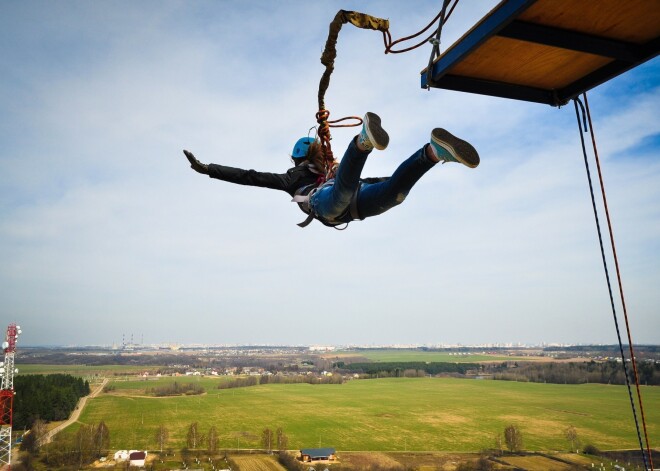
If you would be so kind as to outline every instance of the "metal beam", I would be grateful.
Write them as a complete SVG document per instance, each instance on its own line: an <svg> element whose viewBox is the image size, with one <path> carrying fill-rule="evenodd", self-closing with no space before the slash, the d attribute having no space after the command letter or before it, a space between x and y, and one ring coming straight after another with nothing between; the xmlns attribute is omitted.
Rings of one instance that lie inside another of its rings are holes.
<svg viewBox="0 0 660 471"><path fill-rule="evenodd" d="M643 55L643 48L635 44L590 35L574 31L516 20L515 20L499 31L498 36L529 42L606 57L627 62L637 62Z"/></svg>
<svg viewBox="0 0 660 471"><path fill-rule="evenodd" d="M446 74L437 82L432 86L440 88L457 91L514 99L558 106L565 104L565 102L560 102L552 91L531 87L493 81L477 79L468 77Z"/></svg>
<svg viewBox="0 0 660 471"><path fill-rule="evenodd" d="M643 55L638 62L632 63L625 61L613 61L574 82L571 84L557 91L557 95L559 99L566 102L574 98L582 93L591 89L653 58L659 54L660 50L660 37L648 43L643 48Z"/></svg>

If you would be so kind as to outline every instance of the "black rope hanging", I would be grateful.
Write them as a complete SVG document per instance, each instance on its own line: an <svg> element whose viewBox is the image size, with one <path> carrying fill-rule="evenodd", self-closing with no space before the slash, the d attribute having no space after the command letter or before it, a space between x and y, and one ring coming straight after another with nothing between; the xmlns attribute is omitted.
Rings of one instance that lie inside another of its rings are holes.
<svg viewBox="0 0 660 471"><path fill-rule="evenodd" d="M639 444L644 464L646 470L653 469L651 464L649 468L649 460L652 464L652 457L650 447L648 450L648 461L642 438L639 422L632 392L626 360L623 348L623 344L616 312L615 304L604 247L600 223L595 198L594 191L583 133L588 132L587 121L587 113L581 100L576 97L574 103L584 160L589 186L592 204L598 236L601 254L609 295L612 312L616 330L621 358L630 402L633 415ZM638 398L643 418L643 409L638 387ZM648 445L648 435L646 432L646 425L643 419L645 436ZM630 342L631 355L634 362L634 354L632 351L632 342ZM635 370L635 380L637 384L637 375ZM582 122L580 119L580 110L582 113ZM601 179L601 190L604 192ZM592 134L592 140L594 140L593 132ZM584 97L586 101L586 93Z"/></svg>

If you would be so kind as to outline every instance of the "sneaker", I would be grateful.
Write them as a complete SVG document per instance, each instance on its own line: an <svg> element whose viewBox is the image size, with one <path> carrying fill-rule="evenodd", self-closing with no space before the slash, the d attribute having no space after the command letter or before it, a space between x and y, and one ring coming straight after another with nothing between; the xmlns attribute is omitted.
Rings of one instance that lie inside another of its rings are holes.
<svg viewBox="0 0 660 471"><path fill-rule="evenodd" d="M362 130L358 136L358 141L362 147L368 150L375 148L379 150L383 150L388 146L389 140L389 135L381 126L381 120L379 116L371 112L367 112L364 117Z"/></svg>
<svg viewBox="0 0 660 471"><path fill-rule="evenodd" d="M469 143L454 136L443 128L436 128L432 131L430 143L434 154L440 161L449 162L456 162L461 163L471 168L476 168L480 162L479 156L475 148Z"/></svg>

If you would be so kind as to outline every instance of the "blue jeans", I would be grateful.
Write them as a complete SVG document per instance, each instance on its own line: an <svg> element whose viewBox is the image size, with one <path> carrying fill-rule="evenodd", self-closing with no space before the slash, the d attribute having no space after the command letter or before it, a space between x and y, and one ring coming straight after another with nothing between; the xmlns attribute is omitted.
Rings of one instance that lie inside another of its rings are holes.
<svg viewBox="0 0 660 471"><path fill-rule="evenodd" d="M429 160L425 154L425 147L421 148L399 166L392 176L377 182L360 181L360 175L370 151L363 152L358 149L354 138L349 145L341 161L335 176L334 184L326 186L315 192L310 199L310 205L316 216L330 223L346 223L352 220L349 208L353 194L359 189L357 201L357 209L360 220L378 215L402 203L414 185L435 163Z"/></svg>

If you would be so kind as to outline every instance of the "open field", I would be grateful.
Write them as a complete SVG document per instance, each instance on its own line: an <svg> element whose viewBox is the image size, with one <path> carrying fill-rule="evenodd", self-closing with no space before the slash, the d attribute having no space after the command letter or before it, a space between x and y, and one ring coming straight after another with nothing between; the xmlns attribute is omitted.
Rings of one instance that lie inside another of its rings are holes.
<svg viewBox="0 0 660 471"><path fill-rule="evenodd" d="M181 385L192 383L204 387L206 391L216 389L219 384L223 382L228 382L237 378L229 376L181 376L173 377L169 376L167 377L150 377L142 379L135 379L135 377L123 378L115 378L111 383L115 391L112 393L127 395L132 395L136 396L144 394L145 389L149 388L169 386L176 382Z"/></svg>
<svg viewBox="0 0 660 471"><path fill-rule="evenodd" d="M412 468L420 471L455 470L458 463L475 460L479 456L472 454L464 454L441 452L424 452L420 453L400 452L395 453L391 452L342 452L339 457L339 462L343 469L354 471L368 469L372 466L376 465L386 469L390 468L410 469Z"/></svg>
<svg viewBox="0 0 660 471"><path fill-rule="evenodd" d="M496 362L511 361L537 361L542 360L547 361L551 359L545 357L519 356L476 354L454 355L445 352L397 349L385 350L371 350L339 351L322 355L329 360L343 359L349 357L360 357L377 362L438 362L461 363Z"/></svg>
<svg viewBox="0 0 660 471"><path fill-rule="evenodd" d="M583 444L592 443L602 449L636 448L637 444L626 387L599 384L565 385L452 379L448 378L403 378L352 381L341 385L275 384L224 390L208 388L205 395L167 398L131 397L129 389L123 389L120 394L103 394L90 401L79 420L85 423L104 421L111 430L111 448L155 448L154 432L161 423L170 430L170 448L179 449L184 445L188 424L197 421L203 434L214 424L220 432L222 448L261 448L259 437L263 429L282 427L289 438L289 448L331 446L344 451L446 451L471 452L493 447L495 434L501 434L506 424L513 423L522 429L525 450L566 450L568 446L563 432L570 424L576 428ZM643 387L648 430L653 446L657 447L660 428L660 388ZM134 391L137 396L143 395L142 383ZM74 433L76 427L72 427L64 433Z"/></svg>
<svg viewBox="0 0 660 471"><path fill-rule="evenodd" d="M236 455L231 458L238 465L241 471L286 471L284 467L278 463L276 458L272 455Z"/></svg>
<svg viewBox="0 0 660 471"><path fill-rule="evenodd" d="M474 453L426 452L342 452L339 456L339 463L342 470L358 471L368 469L372 466L377 465L385 468L414 469L420 471L454 471L460 463L474 462L479 459L480 454ZM532 454L525 456L506 456L496 457L497 463L495 469L502 470L508 470L523 469L527 471L574 471L576 466L580 466L580 469L592 469L591 463L598 465L602 463L605 471L615 471L614 467L609 464L611 460L586 455L568 454L557 454L549 455ZM634 468L623 462L627 470L640 469L642 468Z"/></svg>
<svg viewBox="0 0 660 471"><path fill-rule="evenodd" d="M530 471L546 471L550 470L557 471L570 471L572 467L571 465L540 456L506 456L499 459L504 462L513 466L516 468L523 469Z"/></svg>
<svg viewBox="0 0 660 471"><path fill-rule="evenodd" d="M51 374L60 373L83 377L97 375L106 376L123 375L121 374L134 375L141 372L158 370L158 366L113 365L94 366L78 365L59 365L37 364L17 364L16 366L19 370L19 374Z"/></svg>

